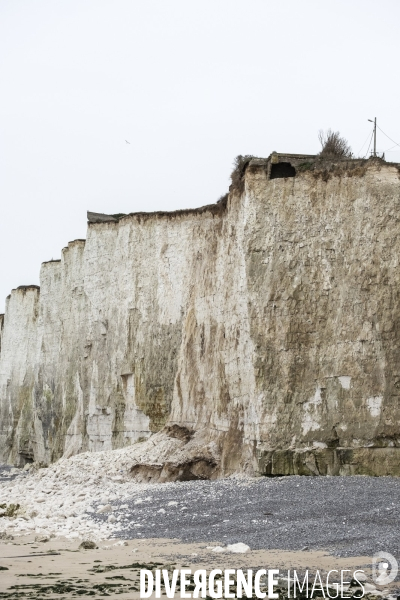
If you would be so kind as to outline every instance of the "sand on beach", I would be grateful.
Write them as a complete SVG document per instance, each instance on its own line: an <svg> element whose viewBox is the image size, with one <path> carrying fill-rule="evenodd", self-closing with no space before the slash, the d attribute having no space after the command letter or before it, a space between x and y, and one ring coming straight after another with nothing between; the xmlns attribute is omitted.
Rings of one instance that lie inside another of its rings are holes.
<svg viewBox="0 0 400 600"><path fill-rule="evenodd" d="M0 597L14 599L22 592L26 598L67 598L79 595L90 595L94 597L108 596L134 599L139 597L139 568L177 569L188 568L194 570L205 569L209 572L213 569L279 569L284 577L289 569L303 573L307 568L313 573L317 570L325 573L332 569L348 569L352 572L357 569L363 569L369 578L371 571L371 558L362 556L341 558L333 556L324 551L312 551L252 550L239 554L212 551L219 543L200 543L185 544L173 539L151 539L120 541L114 538L98 542L98 549L84 550L79 548L81 541L55 537L44 543L34 541L34 535L28 535L9 541L0 541L0 566L7 569L0 572Z"/></svg>

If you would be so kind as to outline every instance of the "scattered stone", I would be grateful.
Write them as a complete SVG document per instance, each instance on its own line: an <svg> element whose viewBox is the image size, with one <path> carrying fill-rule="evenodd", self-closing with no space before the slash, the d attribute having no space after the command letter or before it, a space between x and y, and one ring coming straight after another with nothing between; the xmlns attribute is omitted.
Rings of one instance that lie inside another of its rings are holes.
<svg viewBox="0 0 400 600"><path fill-rule="evenodd" d="M45 543L49 541L50 539L50 537L45 535L39 535L35 537L35 542L40 543Z"/></svg>
<svg viewBox="0 0 400 600"><path fill-rule="evenodd" d="M110 523L115 523L117 520L115 516L114 515L110 515L107 520Z"/></svg>
<svg viewBox="0 0 400 600"><path fill-rule="evenodd" d="M112 506L109 504L105 504L107 505L98 508L97 513L100 514L106 513L108 512L112 512Z"/></svg>
<svg viewBox="0 0 400 600"><path fill-rule="evenodd" d="M95 542L89 540L85 540L80 544L79 549L87 550L91 550L99 548L98 547L95 543Z"/></svg>
<svg viewBox="0 0 400 600"><path fill-rule="evenodd" d="M6 503L2 503L4 504L0 504L0 517L5 517L12 518L16 516L20 508L20 504L16 504L12 503L7 505Z"/></svg>
<svg viewBox="0 0 400 600"><path fill-rule="evenodd" d="M120 541L114 544L112 545L117 546L127 546L129 545L127 541Z"/></svg>
<svg viewBox="0 0 400 600"><path fill-rule="evenodd" d="M11 535L6 533L7 532L0 532L0 540L10 541L14 540L14 536Z"/></svg>
<svg viewBox="0 0 400 600"><path fill-rule="evenodd" d="M301 548L301 551L308 551L309 549L309 547L307 546L305 546Z"/></svg>
<svg viewBox="0 0 400 600"><path fill-rule="evenodd" d="M217 547L211 547L212 551L215 552L219 553L227 551L226 550L226 548L219 546L215 546Z"/></svg>
<svg viewBox="0 0 400 600"><path fill-rule="evenodd" d="M374 585L369 583L364 583L366 584L363 584L364 589L364 593L367 594L382 595Z"/></svg>
<svg viewBox="0 0 400 600"><path fill-rule="evenodd" d="M247 545L243 543L234 543L236 544L227 545L226 550L233 553L244 553L249 551L250 547Z"/></svg>

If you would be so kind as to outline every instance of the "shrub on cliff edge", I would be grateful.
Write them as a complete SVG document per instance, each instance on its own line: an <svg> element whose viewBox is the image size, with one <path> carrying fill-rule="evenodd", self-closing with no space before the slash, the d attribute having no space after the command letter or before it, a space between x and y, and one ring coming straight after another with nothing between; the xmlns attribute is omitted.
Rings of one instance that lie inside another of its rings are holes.
<svg viewBox="0 0 400 600"><path fill-rule="evenodd" d="M231 179L232 183L230 187L230 191L237 191L241 194L244 190L244 175L249 162L255 157L251 155L238 155L235 159L233 164L234 168L231 174Z"/></svg>
<svg viewBox="0 0 400 600"><path fill-rule="evenodd" d="M325 132L322 130L319 131L318 136L322 149L319 155L322 158L352 158L352 151L346 139L341 136L339 132L335 132L329 129Z"/></svg>

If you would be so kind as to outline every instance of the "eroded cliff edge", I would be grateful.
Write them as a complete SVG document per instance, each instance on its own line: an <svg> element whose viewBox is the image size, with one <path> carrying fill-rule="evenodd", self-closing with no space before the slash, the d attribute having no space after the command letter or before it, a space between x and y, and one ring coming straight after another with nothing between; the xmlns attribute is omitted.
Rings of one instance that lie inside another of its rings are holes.
<svg viewBox="0 0 400 600"><path fill-rule="evenodd" d="M214 477L238 471L263 474L400 474L400 301L399 270L400 242L400 178L398 166L374 160L324 165L300 161L295 176L284 171L271 179L271 160L252 160L224 202L201 209L170 213L134 214L89 224L87 240L74 240L62 252L62 259L42 264L39 288L25 285L11 292L1 328L0 381L0 460L21 464L32 460L44 464L85 450L98 451L136 444L132 474L145 479Z"/></svg>

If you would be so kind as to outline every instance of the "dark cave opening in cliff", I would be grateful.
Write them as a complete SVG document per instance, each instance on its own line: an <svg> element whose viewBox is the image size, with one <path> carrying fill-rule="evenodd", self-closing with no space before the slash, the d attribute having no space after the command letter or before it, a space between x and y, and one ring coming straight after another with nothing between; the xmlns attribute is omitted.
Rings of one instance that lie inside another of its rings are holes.
<svg viewBox="0 0 400 600"><path fill-rule="evenodd" d="M280 178L295 177L296 173L296 169L288 162L282 162L271 165L271 170L270 179Z"/></svg>

